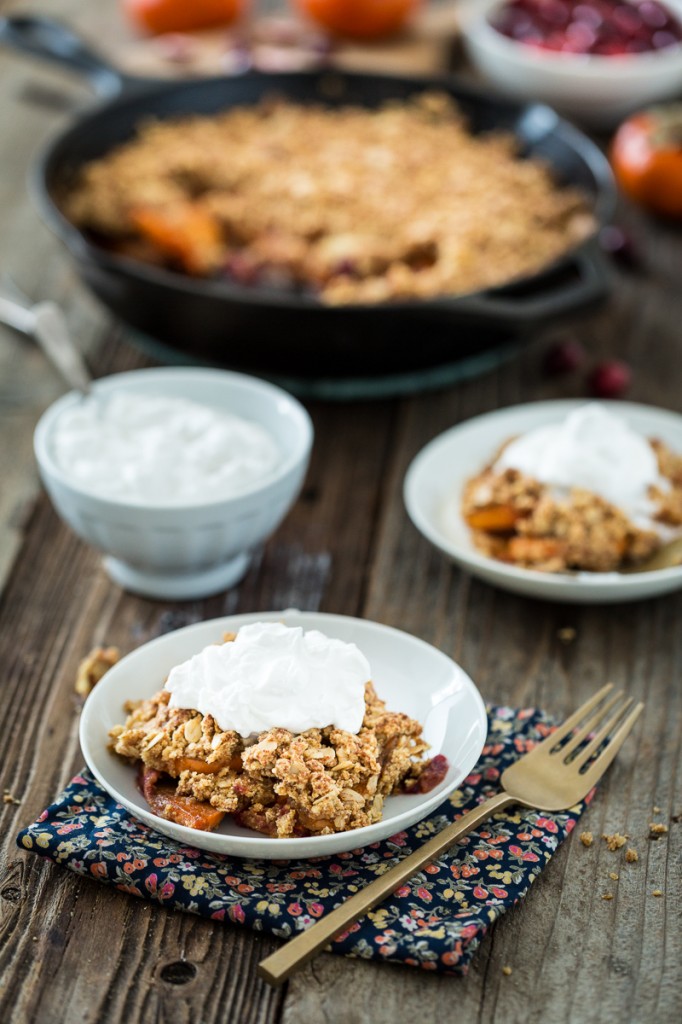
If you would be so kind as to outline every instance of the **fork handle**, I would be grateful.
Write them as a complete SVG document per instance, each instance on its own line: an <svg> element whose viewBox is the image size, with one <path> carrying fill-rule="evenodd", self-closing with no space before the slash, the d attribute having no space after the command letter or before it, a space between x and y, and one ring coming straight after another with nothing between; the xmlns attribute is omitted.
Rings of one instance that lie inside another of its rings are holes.
<svg viewBox="0 0 682 1024"><path fill-rule="evenodd" d="M467 834L495 813L516 802L515 798L503 791L487 800L444 829L422 846L376 879L305 931L291 940L259 964L258 975L270 984L277 986L317 954L322 948L346 928L363 916L423 868L449 849L454 842Z"/></svg>

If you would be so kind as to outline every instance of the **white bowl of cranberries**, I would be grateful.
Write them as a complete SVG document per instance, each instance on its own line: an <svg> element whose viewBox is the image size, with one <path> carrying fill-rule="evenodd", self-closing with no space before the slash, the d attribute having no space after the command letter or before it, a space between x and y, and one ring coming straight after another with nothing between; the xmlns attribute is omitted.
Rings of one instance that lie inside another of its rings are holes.
<svg viewBox="0 0 682 1024"><path fill-rule="evenodd" d="M469 57L477 69L506 95L525 100L541 100L569 118L593 127L610 127L636 109L672 97L682 89L682 0L489 0L483 3L479 0L462 15L463 35Z"/></svg>

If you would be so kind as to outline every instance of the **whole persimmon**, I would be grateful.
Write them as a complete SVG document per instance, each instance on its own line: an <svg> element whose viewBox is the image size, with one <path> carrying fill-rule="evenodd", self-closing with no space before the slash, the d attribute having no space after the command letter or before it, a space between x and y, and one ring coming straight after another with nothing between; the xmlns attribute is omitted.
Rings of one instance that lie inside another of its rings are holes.
<svg viewBox="0 0 682 1024"><path fill-rule="evenodd" d="M359 39L377 39L397 32L405 23L420 4L422 0L295 0L296 6L306 15L333 34Z"/></svg>
<svg viewBox="0 0 682 1024"><path fill-rule="evenodd" d="M613 140L610 153L611 162L617 182L625 193L637 203L659 215L677 219L682 218L682 103L674 103L667 106L655 107L633 115L620 126Z"/></svg>
<svg viewBox="0 0 682 1024"><path fill-rule="evenodd" d="M185 32L227 24L240 15L246 5L247 0L122 0L123 10L136 27L151 34L160 34L172 32Z"/></svg>

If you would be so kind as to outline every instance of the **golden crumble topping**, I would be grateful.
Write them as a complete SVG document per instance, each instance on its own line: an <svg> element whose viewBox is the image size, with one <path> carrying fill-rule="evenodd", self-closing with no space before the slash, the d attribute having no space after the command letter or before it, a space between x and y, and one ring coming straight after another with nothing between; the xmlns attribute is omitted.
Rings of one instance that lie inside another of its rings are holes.
<svg viewBox="0 0 682 1024"><path fill-rule="evenodd" d="M481 473L466 482L462 499L462 513L471 530L475 546L486 555L519 566L547 572L576 570L608 572L645 559L661 546L662 538L655 528L644 529L634 524L626 514L613 504L590 492L576 487L565 497L556 497L548 486L511 468L496 472L493 468L506 443ZM665 527L682 527L682 457L672 452L660 441L651 439L650 443L656 455L660 473L671 485L666 492L652 487L650 496L655 505L654 522Z"/></svg>
<svg viewBox="0 0 682 1024"><path fill-rule="evenodd" d="M222 731L212 717L196 711L169 707L169 691L162 690L149 700L126 704L127 721L111 730L112 748L117 754L141 764L140 785L153 811L171 820L197 828L214 829L226 813L231 814L242 824L273 837L327 834L361 827L380 820L385 797L397 791L426 791L443 779L448 764L442 756L425 762L426 743L421 737L421 724L402 713L388 711L369 682L365 692L366 711L361 729L357 735L332 727L310 730L298 735L281 728L269 729L250 742L234 731Z"/></svg>
<svg viewBox="0 0 682 1024"><path fill-rule="evenodd" d="M135 137L85 166L63 204L68 217L103 243L127 255L194 275L227 278L246 285L263 285L311 292L331 304L371 303L476 291L532 274L556 260L594 230L594 220L580 192L556 184L543 161L519 158L512 134L471 134L456 104L444 93L431 92L371 109L348 106L336 109L271 100L209 116L195 116L141 124Z"/></svg>

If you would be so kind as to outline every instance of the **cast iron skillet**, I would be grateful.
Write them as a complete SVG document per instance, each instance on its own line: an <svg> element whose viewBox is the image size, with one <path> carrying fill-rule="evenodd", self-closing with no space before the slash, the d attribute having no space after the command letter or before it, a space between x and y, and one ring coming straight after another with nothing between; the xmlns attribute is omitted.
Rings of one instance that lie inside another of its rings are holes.
<svg viewBox="0 0 682 1024"><path fill-rule="evenodd" d="M34 168L33 182L42 214L71 251L81 276L97 296L127 324L193 356L232 366L302 377L369 375L401 372L460 360L529 332L537 326L593 304L605 295L609 278L594 235L545 271L512 285L467 295L371 305L328 308L314 298L218 281L194 279L110 253L94 245L63 216L58 197L83 162L100 156L131 135L141 119L221 111L234 105L255 103L264 95L278 94L299 102L322 101L332 106L349 103L370 107L436 86L458 100L474 132L507 129L518 137L523 153L543 158L552 165L559 181L579 185L590 198L597 223L602 224L611 215L615 192L608 164L594 143L544 105L519 106L493 97L451 79L408 78L328 71L274 74L249 72L239 76L182 81L136 80L124 76L92 51L65 26L40 16L17 16L0 19L0 39L18 49L62 65L86 77L102 101L50 142Z"/></svg>

